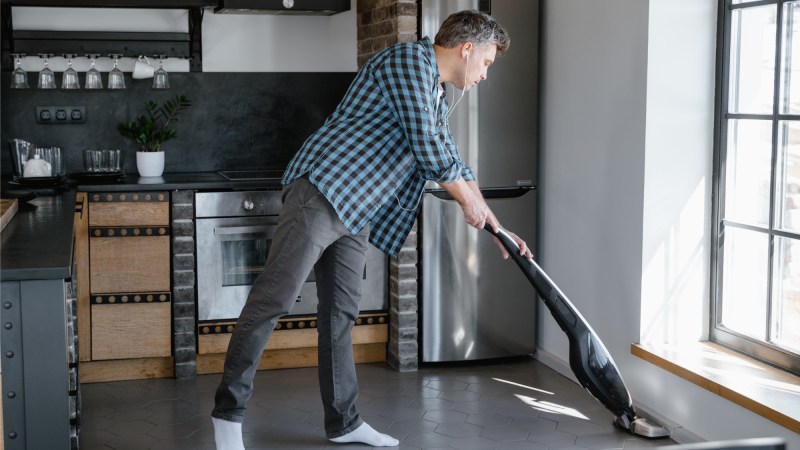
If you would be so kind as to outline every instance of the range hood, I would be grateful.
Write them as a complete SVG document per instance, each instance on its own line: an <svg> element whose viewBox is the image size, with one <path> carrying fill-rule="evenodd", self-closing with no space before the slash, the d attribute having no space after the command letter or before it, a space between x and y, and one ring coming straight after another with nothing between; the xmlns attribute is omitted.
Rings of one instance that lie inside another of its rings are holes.
<svg viewBox="0 0 800 450"><path fill-rule="evenodd" d="M251 14L294 15L331 15L350 10L350 0L220 0L218 7L213 11L216 13L227 14Z"/></svg>

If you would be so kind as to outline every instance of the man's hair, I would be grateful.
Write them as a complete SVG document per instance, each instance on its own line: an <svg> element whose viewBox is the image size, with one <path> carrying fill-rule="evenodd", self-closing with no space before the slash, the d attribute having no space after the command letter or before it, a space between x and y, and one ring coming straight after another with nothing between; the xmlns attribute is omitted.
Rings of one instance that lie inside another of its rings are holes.
<svg viewBox="0 0 800 450"><path fill-rule="evenodd" d="M496 44L498 54L503 55L510 46L510 38L506 30L491 16L480 11L466 10L451 15L443 22L435 37L434 43L445 48L453 48L468 41L477 46L485 46Z"/></svg>

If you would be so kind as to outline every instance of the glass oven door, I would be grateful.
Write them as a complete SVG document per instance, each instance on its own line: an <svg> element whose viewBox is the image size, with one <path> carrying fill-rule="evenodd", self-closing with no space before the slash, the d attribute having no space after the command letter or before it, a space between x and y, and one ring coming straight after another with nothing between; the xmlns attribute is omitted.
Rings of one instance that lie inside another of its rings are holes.
<svg viewBox="0 0 800 450"><path fill-rule="evenodd" d="M197 219L198 321L217 321L237 319L245 303L252 284L263 270L276 228L277 216ZM316 314L316 288L314 284L312 271L297 300L291 314Z"/></svg>

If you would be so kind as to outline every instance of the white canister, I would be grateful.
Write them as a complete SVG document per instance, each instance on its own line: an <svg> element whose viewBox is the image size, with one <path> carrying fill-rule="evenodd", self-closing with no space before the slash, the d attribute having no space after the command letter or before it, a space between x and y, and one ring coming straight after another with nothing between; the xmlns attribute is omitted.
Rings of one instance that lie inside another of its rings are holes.
<svg viewBox="0 0 800 450"><path fill-rule="evenodd" d="M23 177L27 178L30 177L50 177L52 174L52 168L50 163L41 158L39 154L35 154L33 159L28 159L24 165Z"/></svg>

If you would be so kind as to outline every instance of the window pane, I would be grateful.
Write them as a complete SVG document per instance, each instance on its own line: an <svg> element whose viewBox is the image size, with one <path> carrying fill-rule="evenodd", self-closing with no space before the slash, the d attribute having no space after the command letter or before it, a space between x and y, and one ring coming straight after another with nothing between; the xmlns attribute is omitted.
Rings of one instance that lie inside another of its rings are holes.
<svg viewBox="0 0 800 450"><path fill-rule="evenodd" d="M726 227L725 232L722 297L721 312L721 324L736 332L764 340L766 336L767 313L766 309L767 299L768 236L764 234L752 231Z"/></svg>
<svg viewBox="0 0 800 450"><path fill-rule="evenodd" d="M784 5L783 19L784 25L783 35L784 37L782 63L784 67L782 85L783 89L781 101L781 111L786 114L800 114L800 2L789 2Z"/></svg>
<svg viewBox="0 0 800 450"><path fill-rule="evenodd" d="M732 28L729 111L736 113L772 113L773 104L776 19L777 5L739 9L732 12Z"/></svg>
<svg viewBox="0 0 800 450"><path fill-rule="evenodd" d="M776 185L776 198L778 202L776 210L776 227L788 231L800 231L800 122L794 121L782 121L780 125L778 161L776 171L777 180Z"/></svg>
<svg viewBox="0 0 800 450"><path fill-rule="evenodd" d="M772 341L778 345L796 352L800 351L800 241L786 238L777 238L776 243L774 274L774 290L772 302Z"/></svg>
<svg viewBox="0 0 800 450"><path fill-rule="evenodd" d="M769 215L772 133L771 122L756 120L730 120L728 128L728 142L726 160L725 218L731 220L764 226L768 225Z"/></svg>

